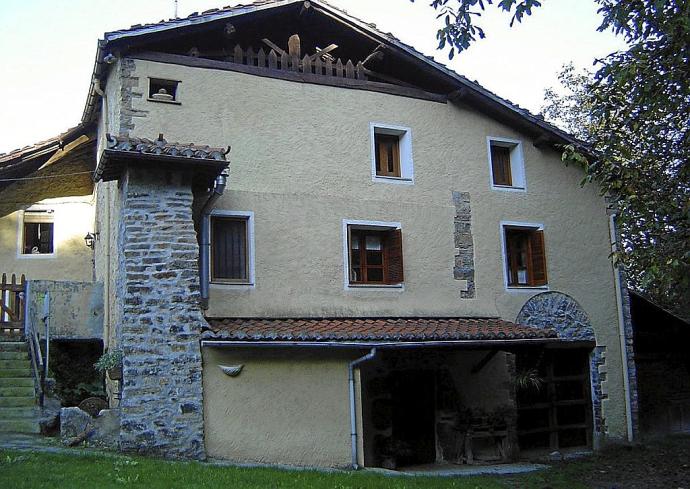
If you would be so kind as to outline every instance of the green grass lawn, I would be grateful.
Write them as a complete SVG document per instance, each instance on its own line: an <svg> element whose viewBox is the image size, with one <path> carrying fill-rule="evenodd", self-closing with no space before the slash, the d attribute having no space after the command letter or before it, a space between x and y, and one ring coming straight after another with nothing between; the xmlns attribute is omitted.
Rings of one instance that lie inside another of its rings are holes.
<svg viewBox="0 0 690 489"><path fill-rule="evenodd" d="M634 446L623 446L598 452L595 456L553 464L549 469L522 475L443 478L425 477L391 476L368 472L285 470L266 468L245 468L193 462L174 462L157 459L108 453L75 451L68 453L31 452L24 450L0 450L0 489L40 489L124 488L169 489L175 488L272 489L304 488L309 489L423 489L447 488L470 489L515 488L534 489L623 488L627 489L676 488L690 489L690 435L665 438Z"/></svg>
<svg viewBox="0 0 690 489"><path fill-rule="evenodd" d="M6 489L71 488L145 488L150 489L193 488L271 489L276 488L382 489L386 488L409 489L432 489L436 488L483 489L515 487L526 488L572 488L585 487L569 477L562 471L553 469L517 476L493 476L449 478L388 476L363 472L337 472L293 471L265 468L243 468L191 462L172 462L135 456L124 456L105 454L79 455L75 454L33 453L15 450L0 450L0 488Z"/></svg>

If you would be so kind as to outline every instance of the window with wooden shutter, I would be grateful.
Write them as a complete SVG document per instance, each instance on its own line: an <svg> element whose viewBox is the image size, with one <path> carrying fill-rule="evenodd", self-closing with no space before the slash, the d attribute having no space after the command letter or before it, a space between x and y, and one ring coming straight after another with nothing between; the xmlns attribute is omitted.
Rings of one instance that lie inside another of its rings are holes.
<svg viewBox="0 0 690 489"><path fill-rule="evenodd" d="M547 284L546 258L545 251L543 230L533 230L530 234L529 238L530 242L531 276L531 284L535 286L542 286Z"/></svg>
<svg viewBox="0 0 690 489"><path fill-rule="evenodd" d="M399 136L395 135L375 133L374 137L375 143L376 176L401 177L400 154L400 140Z"/></svg>
<svg viewBox="0 0 690 489"><path fill-rule="evenodd" d="M508 287L530 287L543 286L547 284L546 259L543 231L537 228L515 227L505 227L505 261Z"/></svg>
<svg viewBox="0 0 690 489"><path fill-rule="evenodd" d="M22 254L29 254L33 255L50 254L54 253L54 224L52 211L28 211L24 213L22 248Z"/></svg>
<svg viewBox="0 0 690 489"><path fill-rule="evenodd" d="M400 229L386 229L378 230L353 228L348 225L349 275L349 284L360 285L368 284L377 285L393 285L403 283L402 237Z"/></svg>
<svg viewBox="0 0 690 489"><path fill-rule="evenodd" d="M493 182L494 185L507 186L512 186L511 159L511 151L509 147L491 144L491 162Z"/></svg>
<svg viewBox="0 0 690 489"><path fill-rule="evenodd" d="M248 219L243 217L223 217L211 216L211 280L218 282L232 282L245 283L249 281L249 271L248 234L247 229Z"/></svg>
<svg viewBox="0 0 690 489"><path fill-rule="evenodd" d="M399 284L404 282L403 265L402 235L400 229L393 229L386 233L385 249L386 253L386 269L387 267L386 282L389 284Z"/></svg>

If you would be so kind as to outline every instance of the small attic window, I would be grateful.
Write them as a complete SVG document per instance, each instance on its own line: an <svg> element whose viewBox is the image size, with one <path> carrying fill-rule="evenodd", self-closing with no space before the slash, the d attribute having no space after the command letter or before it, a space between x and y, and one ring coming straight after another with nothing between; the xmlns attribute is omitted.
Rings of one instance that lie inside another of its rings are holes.
<svg viewBox="0 0 690 489"><path fill-rule="evenodd" d="M177 99L177 92L179 81L153 78L149 78L149 93L148 100L160 102L179 103Z"/></svg>

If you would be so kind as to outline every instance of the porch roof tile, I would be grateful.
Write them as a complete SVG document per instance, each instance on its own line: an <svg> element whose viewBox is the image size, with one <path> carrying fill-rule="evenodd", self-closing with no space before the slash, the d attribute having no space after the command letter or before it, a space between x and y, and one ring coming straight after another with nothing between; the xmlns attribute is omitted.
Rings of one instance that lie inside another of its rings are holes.
<svg viewBox="0 0 690 489"><path fill-rule="evenodd" d="M260 341L390 341L397 342L503 340L541 339L556 338L558 333L552 329L520 325L497 318L469 318L457 317L445 318L423 317L371 318L292 318L284 319L262 318L208 318L209 327L202 333L205 340Z"/></svg>

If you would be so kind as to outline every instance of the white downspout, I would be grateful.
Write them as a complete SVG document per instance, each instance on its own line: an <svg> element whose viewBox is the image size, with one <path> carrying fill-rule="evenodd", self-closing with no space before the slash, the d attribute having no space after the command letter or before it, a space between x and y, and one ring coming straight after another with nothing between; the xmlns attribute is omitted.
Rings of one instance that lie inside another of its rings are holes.
<svg viewBox="0 0 690 489"><path fill-rule="evenodd" d="M361 363L371 360L376 356L377 349L373 347L369 353L349 363L348 371L350 410L351 434L351 451L352 461L351 459L352 468L356 470L359 468L358 461L358 447L357 434L356 411L354 368Z"/></svg>
<svg viewBox="0 0 690 489"><path fill-rule="evenodd" d="M613 265L615 287L618 317L619 335L621 358L623 366L623 376L627 429L627 436L628 442L632 442L634 438L632 416L632 407L630 387L628 361L627 344L625 332L625 324L623 308L622 287L619 268L615 265ZM618 246L615 219L616 214L610 215L610 235L612 252L616 253Z"/></svg>

